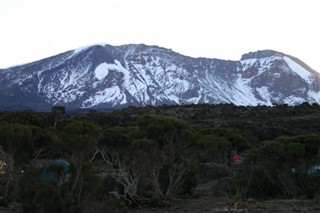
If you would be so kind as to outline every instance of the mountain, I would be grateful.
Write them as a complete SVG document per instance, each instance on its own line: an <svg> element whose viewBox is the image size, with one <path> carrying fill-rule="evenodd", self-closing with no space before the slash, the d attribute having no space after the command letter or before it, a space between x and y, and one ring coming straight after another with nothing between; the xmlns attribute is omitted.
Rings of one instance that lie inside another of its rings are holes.
<svg viewBox="0 0 320 213"><path fill-rule="evenodd" d="M171 104L190 104L207 103L211 104L228 103L247 106L282 104L296 105L305 102L320 104L320 75L297 58L271 50L253 52L243 55L239 61L202 58L194 58L182 55L169 49L141 44L134 44L115 46L100 44L81 48L69 51L44 59L32 63L0 70L0 110L31 109L41 111L50 110L53 105L65 105L68 109L89 108L121 108L129 106L137 106Z"/></svg>

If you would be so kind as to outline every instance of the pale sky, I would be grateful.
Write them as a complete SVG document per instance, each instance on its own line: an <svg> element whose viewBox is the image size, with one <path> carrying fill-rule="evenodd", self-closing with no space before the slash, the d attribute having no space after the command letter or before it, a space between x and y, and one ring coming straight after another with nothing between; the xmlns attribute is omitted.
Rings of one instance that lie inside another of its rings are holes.
<svg viewBox="0 0 320 213"><path fill-rule="evenodd" d="M149 45L156 45L171 49L184 55L196 57L218 58L228 60L239 60L242 54L258 50L273 49L297 57L316 70L320 72L320 21L319 0L0 0L0 69L37 60L80 47L98 43L105 43L113 45L119 45L133 43L143 43Z"/></svg>

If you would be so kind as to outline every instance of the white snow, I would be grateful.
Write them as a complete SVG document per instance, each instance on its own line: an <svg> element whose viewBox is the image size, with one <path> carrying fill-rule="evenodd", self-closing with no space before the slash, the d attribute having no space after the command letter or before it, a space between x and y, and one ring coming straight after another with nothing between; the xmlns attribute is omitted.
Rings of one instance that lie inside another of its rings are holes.
<svg viewBox="0 0 320 213"><path fill-rule="evenodd" d="M265 105L271 106L273 105L271 101L271 95L268 90L268 87L267 86L263 86L259 88L256 88L256 90L259 94L262 99L268 104Z"/></svg>
<svg viewBox="0 0 320 213"><path fill-rule="evenodd" d="M129 73L130 75L129 71L124 68L119 61L115 60L115 64L113 64L103 63L96 67L95 72L95 77L99 80L101 80L107 76L110 70L114 70L120 72L122 72L124 75L125 84L128 85L129 83L130 78Z"/></svg>
<svg viewBox="0 0 320 213"><path fill-rule="evenodd" d="M95 77L99 80L100 80L107 76L109 72L109 68L112 68L112 66L111 66L107 63L103 63L98 66L96 68L94 72L95 72Z"/></svg>
<svg viewBox="0 0 320 213"><path fill-rule="evenodd" d="M134 53L136 48L138 47L135 45L130 45L130 46L125 54L124 59L125 61L126 59L126 58Z"/></svg>
<svg viewBox="0 0 320 213"><path fill-rule="evenodd" d="M175 79L175 84L174 82L173 87L174 89L176 94L183 94L185 92L190 89L190 85L188 81L185 80Z"/></svg>
<svg viewBox="0 0 320 213"><path fill-rule="evenodd" d="M308 97L313 100L310 101L313 101L319 104L320 104L320 91L318 92L312 91L308 91Z"/></svg>
<svg viewBox="0 0 320 213"><path fill-rule="evenodd" d="M94 44L81 47L75 49L74 48L73 53L68 57L71 58L85 50L93 46L100 46L104 47L107 45L104 43L96 43L98 44Z"/></svg>
<svg viewBox="0 0 320 213"><path fill-rule="evenodd" d="M248 81L249 83L250 79L242 79L239 75L234 85L235 86L234 93L233 91L231 98L232 96L233 102L237 105L249 105L254 106L258 105L259 101L254 97L252 90L252 88L248 86Z"/></svg>
<svg viewBox="0 0 320 213"><path fill-rule="evenodd" d="M123 94L118 86L112 86L114 87L110 87L98 92L85 101L83 107L91 107L97 105L101 103L113 103L113 107L114 106L118 104L123 104L127 103L125 96Z"/></svg>
<svg viewBox="0 0 320 213"><path fill-rule="evenodd" d="M256 59L258 58L255 58L243 60L241 62L242 68L243 66L242 70L245 70L253 66L258 69L257 74L258 75L259 75L270 69L271 65L273 64L274 60L280 59L282 58L278 55L274 55L274 56L262 58Z"/></svg>
<svg viewBox="0 0 320 213"><path fill-rule="evenodd" d="M313 79L311 73L300 65L288 57L286 56L283 57L283 58L288 65L291 70L293 71L302 78L308 83L312 83Z"/></svg>
<svg viewBox="0 0 320 213"><path fill-rule="evenodd" d="M75 55L83 51L84 50L85 50L91 46L92 45L88 45L86 46L85 46L78 48L73 51L73 55Z"/></svg>
<svg viewBox="0 0 320 213"><path fill-rule="evenodd" d="M213 103L232 103L236 105L248 106L267 105L272 106L271 100L279 100L291 105L297 104L306 101L306 100L295 95L288 97L283 97L283 95L270 94L268 90L268 86L263 86L256 88L252 81L259 75L270 70L270 67L276 59L284 60L287 64L282 67L283 71L295 74L301 76L306 82L310 83L313 79L313 75L292 59L283 55L279 55L263 58L256 58L239 61L243 65L236 68L243 71L251 67L255 67L256 73L250 78L242 78L241 71L238 72L238 76L234 75L230 75L227 79L219 75L219 72L214 65L203 65L204 70L197 65L194 65L191 72L178 62L165 57L158 56L144 57L146 64L140 64L133 60L126 58L136 50L134 45L127 52L122 64L116 60L112 63L101 63L94 70L93 74L95 78L91 85L89 90L85 86L92 76L87 74L92 68L93 64L84 60L80 65L75 65L60 70L61 75L59 76L57 81L53 81L47 85L38 87L38 92L46 92L47 98L57 103L63 102L68 103L77 100L81 100L85 94L89 91L89 98L82 102L82 107L91 107L103 103L109 103L114 106L127 104L129 97L134 99L144 105L159 103L162 101L172 101L178 104L192 103L197 104L200 102ZM77 49L56 61L45 64L46 67L52 67L75 55L81 53L92 46L85 46ZM118 79L121 85L114 85L107 84L108 88L105 87L111 71L123 73L122 79ZM308 101L320 103L320 92L308 91ZM187 99L183 99L184 95L187 91L192 91L193 96ZM282 73L272 73L274 78L280 78ZM40 83L43 80L42 75L38 74ZM53 74L53 78L57 79ZM130 96L126 96L129 92Z"/></svg>
<svg viewBox="0 0 320 213"><path fill-rule="evenodd" d="M304 98L293 96L295 95L292 95L287 97L282 101L285 103L291 106L293 106L299 104L300 104L306 101Z"/></svg>
<svg viewBox="0 0 320 213"><path fill-rule="evenodd" d="M241 61L242 66L246 67L251 66L258 60L255 58L251 58L253 59L246 59Z"/></svg>
<svg viewBox="0 0 320 213"><path fill-rule="evenodd" d="M84 46L76 49L74 50L73 51L69 56L68 59L72 58L73 57L82 52L92 46L90 45L86 46Z"/></svg>
<svg viewBox="0 0 320 213"><path fill-rule="evenodd" d="M280 78L281 76L281 74L279 73L275 73L273 74L274 78Z"/></svg>
<svg viewBox="0 0 320 213"><path fill-rule="evenodd" d="M116 70L123 73L124 75L124 82L125 86L128 86L130 83L130 70L129 72L126 68L125 69L122 65L118 60L113 61L115 62L115 65L112 67Z"/></svg>

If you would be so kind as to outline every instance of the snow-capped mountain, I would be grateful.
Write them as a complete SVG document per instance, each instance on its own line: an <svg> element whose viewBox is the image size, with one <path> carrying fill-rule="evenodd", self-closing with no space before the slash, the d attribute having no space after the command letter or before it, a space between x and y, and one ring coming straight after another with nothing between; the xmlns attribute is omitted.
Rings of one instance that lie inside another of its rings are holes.
<svg viewBox="0 0 320 213"><path fill-rule="evenodd" d="M101 44L80 48L31 63L6 69L0 70L0 109L4 110L23 109L48 110L54 105L65 105L68 109L85 108L120 108L128 106L160 105L165 104L232 103L238 105L261 105L284 104L295 105L303 102L320 103L320 75L298 59L285 54L270 50L260 51L246 54L238 61L188 57L164 48L139 44L116 46Z"/></svg>

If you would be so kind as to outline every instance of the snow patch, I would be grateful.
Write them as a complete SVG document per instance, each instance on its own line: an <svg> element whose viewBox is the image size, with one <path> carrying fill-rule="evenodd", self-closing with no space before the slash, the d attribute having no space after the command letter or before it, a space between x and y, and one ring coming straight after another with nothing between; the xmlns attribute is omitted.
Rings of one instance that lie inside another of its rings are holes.
<svg viewBox="0 0 320 213"><path fill-rule="evenodd" d="M252 66L255 62L256 64L257 59L255 58L250 59L242 60L241 63L243 67L247 67Z"/></svg>
<svg viewBox="0 0 320 213"><path fill-rule="evenodd" d="M105 63L103 63L98 66L96 68L94 72L95 72L95 77L99 80L101 80L108 75L109 71L110 70L108 69L113 67L109 65L111 64Z"/></svg>
<svg viewBox="0 0 320 213"><path fill-rule="evenodd" d="M124 75L124 79L127 84L130 80L129 71L124 68L119 61L115 60L115 64L113 64L103 63L96 67L95 72L95 77L99 80L101 80L107 76L110 70L114 70L120 72L122 72Z"/></svg>
<svg viewBox="0 0 320 213"><path fill-rule="evenodd" d="M320 104L320 92L310 91L308 91L308 95L310 99L319 104Z"/></svg>
<svg viewBox="0 0 320 213"><path fill-rule="evenodd" d="M94 96L92 96L84 102L83 107L91 107L97 105L101 103L112 103L113 107L114 106L118 104L122 105L127 103L126 97L123 94L118 86L114 86L105 89L102 91L97 92Z"/></svg>
<svg viewBox="0 0 320 213"><path fill-rule="evenodd" d="M74 50L73 49L73 53L69 56L69 58L73 57L78 54L89 48L93 46L100 46L104 47L107 45L103 43L96 43L98 44L94 44L81 47Z"/></svg>
<svg viewBox="0 0 320 213"><path fill-rule="evenodd" d="M273 74L274 78L280 78L281 76L281 74L279 73L275 73Z"/></svg>
<svg viewBox="0 0 320 213"><path fill-rule="evenodd" d="M78 48L73 51L73 55L71 56L73 56L89 48L90 47L92 46L90 44L89 46L85 46Z"/></svg>
<svg viewBox="0 0 320 213"><path fill-rule="evenodd" d="M272 106L271 97L271 96L268 90L268 87L264 86L263 86L259 88L256 88L256 90L259 94L262 99L266 102L267 102L266 105Z"/></svg>
<svg viewBox="0 0 320 213"><path fill-rule="evenodd" d="M300 65L288 57L286 56L283 57L283 58L291 70L293 71L302 78L308 83L312 83L313 79L311 73Z"/></svg>
<svg viewBox="0 0 320 213"><path fill-rule="evenodd" d="M237 79L235 82L234 87L235 85L235 90L232 96L233 100L233 103L237 105L250 105L255 106L259 104L259 102L255 97L253 94L252 89L248 84L249 80L247 79L242 79L239 75Z"/></svg>
<svg viewBox="0 0 320 213"><path fill-rule="evenodd" d="M257 75L260 75L266 71L268 71L275 60L282 59L279 55L274 55L274 56L262 58L255 58L243 60L239 61L241 62L242 70L245 70L249 68L254 67L258 70ZM275 77L277 77L276 75Z"/></svg>
<svg viewBox="0 0 320 213"><path fill-rule="evenodd" d="M295 95L291 95L291 96L286 97L283 102L286 104L290 105L291 106L297 105L302 103L306 101L304 98L293 96Z"/></svg>

